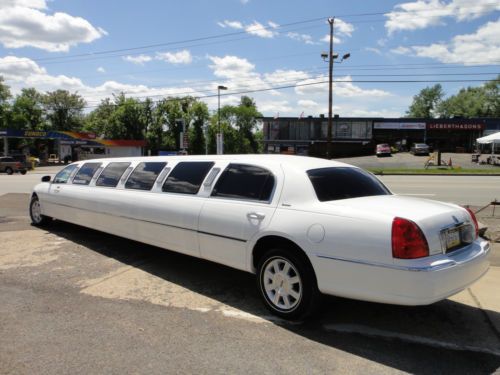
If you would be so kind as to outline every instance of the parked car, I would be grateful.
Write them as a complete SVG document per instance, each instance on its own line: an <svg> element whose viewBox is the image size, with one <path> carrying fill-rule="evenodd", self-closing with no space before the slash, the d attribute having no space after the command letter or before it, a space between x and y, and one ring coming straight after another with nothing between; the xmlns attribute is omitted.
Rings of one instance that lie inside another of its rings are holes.
<svg viewBox="0 0 500 375"><path fill-rule="evenodd" d="M27 173L27 169L25 165L19 161L16 161L13 157L9 156L5 157L0 157L0 172L3 172L8 174L11 175L14 173L19 173L23 174L23 175Z"/></svg>
<svg viewBox="0 0 500 375"><path fill-rule="evenodd" d="M381 156L391 156L391 148L389 144L377 144L376 147L376 156L380 157Z"/></svg>
<svg viewBox="0 0 500 375"><path fill-rule="evenodd" d="M395 195L373 175L351 165L317 158L282 155L210 155L202 156L132 157L75 162L63 169L50 182L50 176L44 176L32 193L29 211L34 226L48 224L54 218L215 262L255 274L259 293L266 307L275 314L288 319L301 319L314 311L322 293L362 300L402 305L426 305L446 298L466 288L485 274L489 266L490 243L478 236L478 224L472 211L453 204Z"/></svg>
<svg viewBox="0 0 500 375"><path fill-rule="evenodd" d="M410 153L411 153L415 155L429 155L430 150L428 145L423 143L413 143L410 149Z"/></svg>

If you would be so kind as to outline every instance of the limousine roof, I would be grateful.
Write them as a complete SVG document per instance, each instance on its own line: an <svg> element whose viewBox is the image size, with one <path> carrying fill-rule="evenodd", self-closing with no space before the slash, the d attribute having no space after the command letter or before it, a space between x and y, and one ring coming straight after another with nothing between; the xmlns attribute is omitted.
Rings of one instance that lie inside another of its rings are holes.
<svg viewBox="0 0 500 375"><path fill-rule="evenodd" d="M297 169L307 170L315 168L336 167L352 167L352 166L341 162L312 157L291 155L271 154L239 154L235 155L227 154L225 155L193 155L179 156L175 155L171 156L155 156L133 157L110 158L85 160L80 162L126 162L139 161L143 162L152 161L214 161L223 161L247 163L253 163L264 166L270 163L284 164Z"/></svg>

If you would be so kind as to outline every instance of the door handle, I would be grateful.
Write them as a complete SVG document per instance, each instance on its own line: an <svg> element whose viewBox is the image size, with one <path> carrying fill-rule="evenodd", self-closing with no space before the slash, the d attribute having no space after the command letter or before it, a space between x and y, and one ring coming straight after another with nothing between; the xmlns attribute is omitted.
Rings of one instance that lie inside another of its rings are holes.
<svg viewBox="0 0 500 375"><path fill-rule="evenodd" d="M256 212L251 212L246 214L249 219L252 219L261 220L265 218L265 214Z"/></svg>
<svg viewBox="0 0 500 375"><path fill-rule="evenodd" d="M56 193L59 193L60 189L60 186L56 186L54 189L55 194Z"/></svg>

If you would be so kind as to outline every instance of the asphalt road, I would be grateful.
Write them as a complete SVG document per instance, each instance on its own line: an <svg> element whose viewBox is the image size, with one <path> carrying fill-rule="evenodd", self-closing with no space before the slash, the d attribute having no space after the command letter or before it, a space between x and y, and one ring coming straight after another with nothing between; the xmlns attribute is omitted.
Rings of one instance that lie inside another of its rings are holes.
<svg viewBox="0 0 500 375"><path fill-rule="evenodd" d="M242 373L269 374L394 373L407 372L419 374L451 373L462 374L487 374L500 370L500 336L488 316L498 321L499 312L480 309L472 292L467 290L454 297L427 307L400 307L327 297L319 315L307 322L292 324L272 318L258 299L252 275L215 264L57 221L46 230L32 227L26 215L29 194L7 194L0 197L0 374L67 373L78 374L101 373L190 373L213 374Z"/></svg>
<svg viewBox="0 0 500 375"><path fill-rule="evenodd" d="M496 199L500 199L500 176L378 176L382 181L395 193L451 202L463 205L465 204L477 206L483 206ZM32 191L33 186L39 183L41 177L46 174L53 175L62 167L46 167L36 170L36 173L30 172L24 176L18 174L9 176L4 174L0 174L0 195L13 192L18 193L28 193Z"/></svg>

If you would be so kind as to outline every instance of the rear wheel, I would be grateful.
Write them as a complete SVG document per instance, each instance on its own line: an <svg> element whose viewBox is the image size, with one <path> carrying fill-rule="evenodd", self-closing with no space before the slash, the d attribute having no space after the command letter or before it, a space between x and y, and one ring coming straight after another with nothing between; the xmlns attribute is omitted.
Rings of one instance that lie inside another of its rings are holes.
<svg viewBox="0 0 500 375"><path fill-rule="evenodd" d="M9 167L8 166L5 170L5 171L8 175L12 175L13 173L13 169Z"/></svg>
<svg viewBox="0 0 500 375"><path fill-rule="evenodd" d="M283 318L291 320L299 320L305 318L313 313L319 305L320 295L317 285L313 269L305 257L282 249L274 249L269 251L263 256L259 262L257 276L258 287L262 298L267 308L273 313Z"/></svg>
<svg viewBox="0 0 500 375"><path fill-rule="evenodd" d="M30 203L30 215L32 222L33 225L37 226L41 226L49 224L52 220L50 217L41 214L41 208L39 200L37 196L33 196Z"/></svg>
<svg viewBox="0 0 500 375"><path fill-rule="evenodd" d="M24 175L28 172L25 170L23 170L19 172L23 175Z"/></svg>

